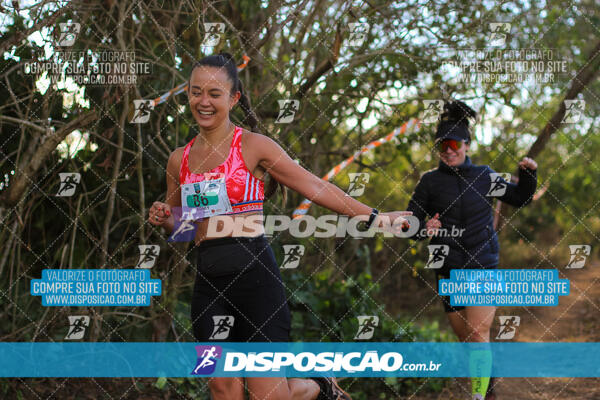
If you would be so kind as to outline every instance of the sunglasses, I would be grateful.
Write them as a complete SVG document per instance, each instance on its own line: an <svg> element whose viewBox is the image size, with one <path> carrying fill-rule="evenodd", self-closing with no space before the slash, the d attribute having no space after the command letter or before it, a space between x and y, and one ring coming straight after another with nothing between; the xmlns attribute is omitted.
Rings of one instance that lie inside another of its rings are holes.
<svg viewBox="0 0 600 400"><path fill-rule="evenodd" d="M451 139L444 139L446 140L439 141L437 147L438 145L438 151L442 153L446 152L448 148L453 149L451 150L455 151L459 150L462 146L463 145L463 141Z"/></svg>

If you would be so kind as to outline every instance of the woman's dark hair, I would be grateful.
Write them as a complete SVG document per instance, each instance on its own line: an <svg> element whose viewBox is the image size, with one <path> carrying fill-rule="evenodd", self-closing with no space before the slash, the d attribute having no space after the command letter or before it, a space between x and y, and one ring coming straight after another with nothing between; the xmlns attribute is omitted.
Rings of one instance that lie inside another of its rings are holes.
<svg viewBox="0 0 600 400"><path fill-rule="evenodd" d="M445 102L439 123L436 132L436 138L442 138L447 137L463 139L466 143L470 142L469 123L476 118L476 112L462 101L455 100Z"/></svg>
<svg viewBox="0 0 600 400"><path fill-rule="evenodd" d="M190 76L197 67L206 66L218 68L223 68L232 84L230 95L234 95L238 91L242 94L238 103L244 112L244 117L241 123L250 127L253 132L257 132L258 128L258 120L251 108L247 97L244 92L242 83L238 75L237 65L234 58L230 53L222 52L218 54L207 56L198 61L193 65ZM269 198L274 195L279 186L282 190L283 204L285 204L287 197L287 192L284 186L267 174L266 178L268 181L265 190L265 198Z"/></svg>

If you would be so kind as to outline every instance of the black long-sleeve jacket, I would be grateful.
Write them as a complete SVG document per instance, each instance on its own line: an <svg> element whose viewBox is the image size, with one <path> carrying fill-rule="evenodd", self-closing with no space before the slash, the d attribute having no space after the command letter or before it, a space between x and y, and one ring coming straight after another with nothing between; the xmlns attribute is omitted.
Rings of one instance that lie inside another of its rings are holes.
<svg viewBox="0 0 600 400"><path fill-rule="evenodd" d="M423 174L415 189L407 208L420 222L419 230L413 239L427 239L424 233L426 216L432 217L438 212L442 232L446 232L445 236L439 234L431 238L430 244L443 244L449 246L449 254L445 257L443 268L487 268L497 266L499 261L499 249L498 238L493 226L492 200L496 198L516 207L522 207L531 201L537 185L536 171L529 169L519 169L519 179L517 185L498 178L498 185L492 184L493 169L486 165L474 165L467 155L465 162L457 167L451 167L440 161L439 167ZM495 196L488 196L492 186L496 186ZM451 236L463 228L462 235ZM499 196L503 186L504 194Z"/></svg>

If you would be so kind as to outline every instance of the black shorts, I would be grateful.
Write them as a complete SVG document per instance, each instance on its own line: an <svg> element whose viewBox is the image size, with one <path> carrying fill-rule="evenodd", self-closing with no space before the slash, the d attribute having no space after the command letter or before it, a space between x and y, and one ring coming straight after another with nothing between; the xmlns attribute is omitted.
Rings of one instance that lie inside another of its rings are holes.
<svg viewBox="0 0 600 400"><path fill-rule="evenodd" d="M452 306L450 303L450 296L439 296L442 302L445 312L447 313L459 311L465 309L465 306ZM439 291L439 279L450 279L450 274L451 268L442 268L436 271L436 280L438 283L438 293ZM482 267L481 266L477 267L464 267L459 269L496 269L497 267L495 264L494 266Z"/></svg>
<svg viewBox="0 0 600 400"><path fill-rule="evenodd" d="M264 235L256 237L227 237L203 241L194 249L196 276L191 307L191 314L194 336L197 341L265 342L290 341L291 319L281 275L272 250Z"/></svg>

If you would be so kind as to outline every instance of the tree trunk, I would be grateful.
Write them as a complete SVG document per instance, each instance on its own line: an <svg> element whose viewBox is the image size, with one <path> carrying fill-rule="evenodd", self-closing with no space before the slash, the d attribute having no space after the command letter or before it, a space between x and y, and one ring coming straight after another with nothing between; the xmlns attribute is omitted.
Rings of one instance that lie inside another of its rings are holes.
<svg viewBox="0 0 600 400"><path fill-rule="evenodd" d="M527 157L532 158L536 158L543 150L547 144L550 138L559 128L566 112L565 101L575 99L583 90L598 74L600 67L600 41L598 41L589 55L587 61L582 69L581 68L571 82L571 86L565 95L560 104L558 109L538 135L536 140L527 153ZM495 218L498 222L497 231L502 230L508 219L508 206L503 202L500 207L496 209L496 214ZM512 177L518 176L518 171Z"/></svg>
<svg viewBox="0 0 600 400"><path fill-rule="evenodd" d="M54 132L42 137L42 143L37 149L31 158L25 163L23 168L18 168L15 172L15 176L8 188L8 190L0 196L0 204L6 208L14 207L21 199L26 189L31 183L35 183L35 177L38 171L48 157L56 148L59 143L65 139L68 134L89 124L97 119L97 115L95 111L90 112L82 115L67 124L58 130Z"/></svg>

